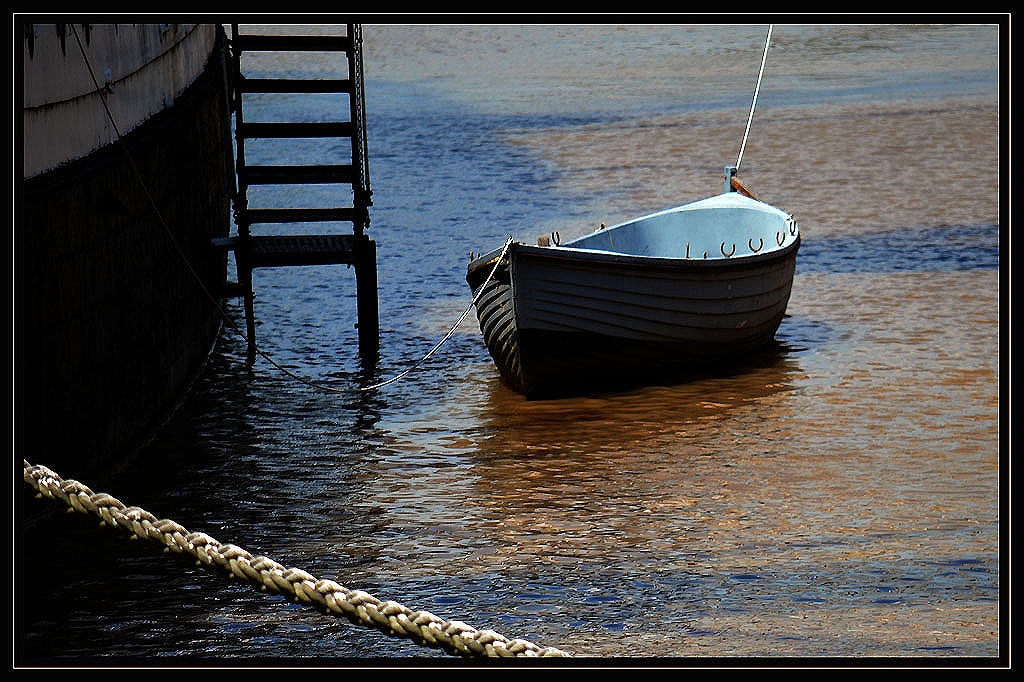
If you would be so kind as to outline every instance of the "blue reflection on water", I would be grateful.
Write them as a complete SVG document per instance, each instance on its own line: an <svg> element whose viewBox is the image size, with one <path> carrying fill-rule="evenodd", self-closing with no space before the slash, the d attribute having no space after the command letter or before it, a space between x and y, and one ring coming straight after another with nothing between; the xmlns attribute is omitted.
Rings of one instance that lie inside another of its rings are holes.
<svg viewBox="0 0 1024 682"><path fill-rule="evenodd" d="M802 273L813 272L846 273L912 271L959 271L981 269L998 269L1000 262L1000 244L999 225L922 227L847 235L826 238L804 237L798 258L798 271Z"/></svg>

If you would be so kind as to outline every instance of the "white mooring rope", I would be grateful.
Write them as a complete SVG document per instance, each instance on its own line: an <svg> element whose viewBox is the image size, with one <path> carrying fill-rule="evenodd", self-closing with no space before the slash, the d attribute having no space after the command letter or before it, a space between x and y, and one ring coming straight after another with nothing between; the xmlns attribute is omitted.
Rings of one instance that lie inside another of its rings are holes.
<svg viewBox="0 0 1024 682"><path fill-rule="evenodd" d="M766 59L770 43L773 25L769 25L760 67L756 83L747 123L735 167L737 171L740 167L752 120L753 115L766 62Z"/></svg>

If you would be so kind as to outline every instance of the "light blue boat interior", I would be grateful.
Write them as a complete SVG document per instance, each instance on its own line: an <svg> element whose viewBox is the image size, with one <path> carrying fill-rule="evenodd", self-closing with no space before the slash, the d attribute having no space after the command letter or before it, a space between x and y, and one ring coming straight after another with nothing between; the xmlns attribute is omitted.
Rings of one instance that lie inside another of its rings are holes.
<svg viewBox="0 0 1024 682"><path fill-rule="evenodd" d="M784 211L736 192L722 194L611 226L562 244L558 248L596 251L657 258L722 259L768 253L785 248L795 241L799 233L797 222Z"/></svg>

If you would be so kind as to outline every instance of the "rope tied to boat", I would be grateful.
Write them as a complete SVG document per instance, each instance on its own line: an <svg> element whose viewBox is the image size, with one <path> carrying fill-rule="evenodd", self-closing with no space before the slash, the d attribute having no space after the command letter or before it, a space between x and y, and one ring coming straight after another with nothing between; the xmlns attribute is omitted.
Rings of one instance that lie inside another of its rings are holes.
<svg viewBox="0 0 1024 682"><path fill-rule="evenodd" d="M391 636L408 638L422 645L444 650L453 655L479 657L565 657L570 655L555 648L539 646L523 639L510 639L492 630L479 630L458 620L445 620L427 611L412 610L394 601L380 599L366 592L347 588L330 579L320 579L299 568L287 567L265 556L255 556L238 546L221 543L203 532L192 532L170 519L160 519L144 509L124 505L121 501L106 493L96 493L78 481L62 478L47 467L24 461L23 481L42 497L62 502L68 506L68 510L101 518L100 524L127 531L133 539L151 540L163 544L165 552L194 556L198 566L221 570L231 578L258 585L261 590L286 596L298 603L314 607L327 614L346 618L356 624L371 627Z"/></svg>
<svg viewBox="0 0 1024 682"><path fill-rule="evenodd" d="M760 67L756 83L746 126L735 167L737 171L740 167L742 158L747 141L760 87L765 67L767 55L769 49L773 25L769 25Z"/></svg>
<svg viewBox="0 0 1024 682"><path fill-rule="evenodd" d="M469 305L455 323L434 347L407 369L395 376L385 381L369 386L358 389L363 392L378 389L403 378L416 369L436 352L455 332L476 305L483 294L485 286L492 280L503 262L513 241L513 237L509 235L493 267Z"/></svg>
<svg viewBox="0 0 1024 682"><path fill-rule="evenodd" d="M255 349L258 354L283 373L295 380L303 384L316 389L334 393L352 394L363 393L379 389L404 378L417 369L450 339L478 302L483 292L483 286L455 323L440 340L429 351L400 373L388 379L369 386L354 388L341 388L327 385L304 378L276 361L259 348ZM513 237L509 234L502 250L484 284L490 283L504 260L513 241Z"/></svg>

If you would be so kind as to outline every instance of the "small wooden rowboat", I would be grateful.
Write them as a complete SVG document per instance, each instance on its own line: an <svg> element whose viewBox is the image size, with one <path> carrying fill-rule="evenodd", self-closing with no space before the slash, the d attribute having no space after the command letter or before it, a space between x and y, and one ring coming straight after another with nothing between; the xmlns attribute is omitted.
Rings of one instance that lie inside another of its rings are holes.
<svg viewBox="0 0 1024 682"><path fill-rule="evenodd" d="M466 271L483 337L500 374L511 387L530 398L571 394L583 391L654 382L705 373L711 363L726 364L772 345L790 298L800 240L799 226L792 216L749 195L727 169L726 193L624 222L562 244L532 245L509 241L504 247L472 260Z"/></svg>

